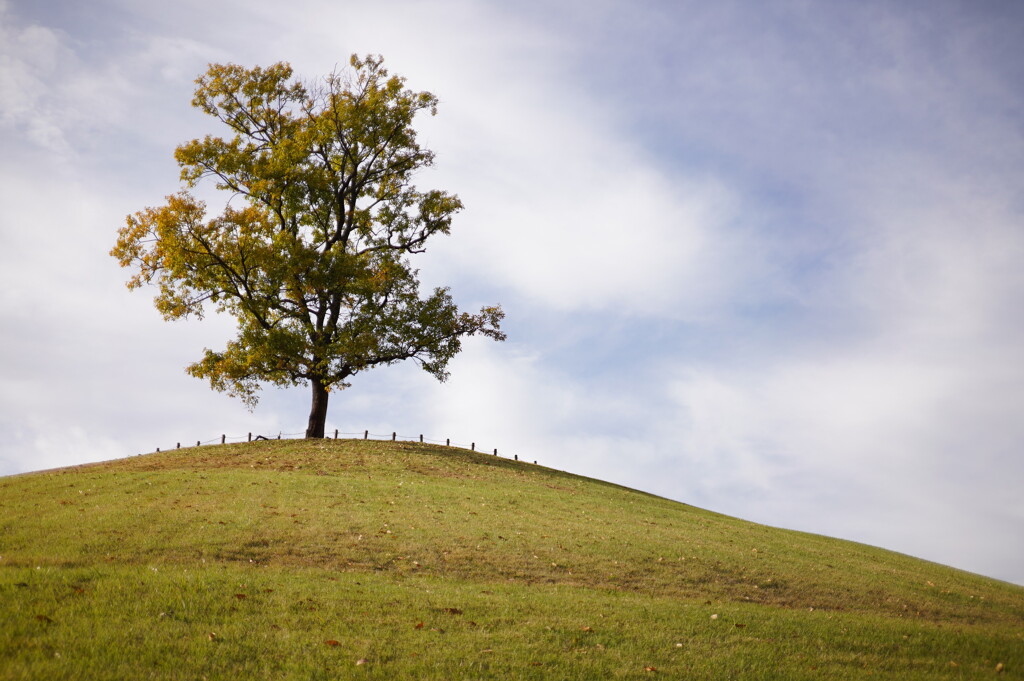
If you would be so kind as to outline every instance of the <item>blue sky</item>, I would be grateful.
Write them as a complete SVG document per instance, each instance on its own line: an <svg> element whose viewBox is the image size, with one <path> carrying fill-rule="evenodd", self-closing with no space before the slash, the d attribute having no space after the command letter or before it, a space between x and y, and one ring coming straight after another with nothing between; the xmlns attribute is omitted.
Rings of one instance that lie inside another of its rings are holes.
<svg viewBox="0 0 1024 681"><path fill-rule="evenodd" d="M1024 456L1024 190L1024 6L1007 2L521 2L329 2L325 0L149 3L0 0L0 356L0 475L116 457L225 434L301 432L309 409L305 390L267 390L255 413L183 374L184 366L231 335L230 319L164 324L146 292L129 292L109 250L126 214L158 203L178 187L173 148L217 129L189 106L194 79L211 61L264 65L284 59L309 79L326 74L354 53L381 53L392 70L442 99L438 117L422 121L421 134L439 161L419 182L458 193L467 205L448 237L419 259L425 283L449 285L466 308L500 301L507 313L507 343L470 342L443 385L411 366L377 370L332 397L328 429L449 437L763 523L857 540L1024 584Z"/></svg>

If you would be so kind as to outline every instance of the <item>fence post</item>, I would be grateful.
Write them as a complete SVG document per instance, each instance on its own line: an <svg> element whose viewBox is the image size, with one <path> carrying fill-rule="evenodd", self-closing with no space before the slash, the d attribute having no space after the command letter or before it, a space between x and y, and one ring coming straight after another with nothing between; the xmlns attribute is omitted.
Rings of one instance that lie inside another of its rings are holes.
<svg viewBox="0 0 1024 681"><path fill-rule="evenodd" d="M446 447L450 447L450 438L446 438Z"/></svg>
<svg viewBox="0 0 1024 681"><path fill-rule="evenodd" d="M334 435L334 439L338 439L338 429L335 429Z"/></svg>
<svg viewBox="0 0 1024 681"><path fill-rule="evenodd" d="M496 456L498 455L498 450L495 448L493 452L493 455Z"/></svg>
<svg viewBox="0 0 1024 681"><path fill-rule="evenodd" d="M252 440L252 435L250 431L248 434L248 442L251 442Z"/></svg>
<svg viewBox="0 0 1024 681"><path fill-rule="evenodd" d="M518 455L516 455L518 454L514 455L514 460L517 461L518 461Z"/></svg>
<svg viewBox="0 0 1024 681"><path fill-rule="evenodd" d="M156 453L159 453L160 452L160 448L158 448L160 447L156 448Z"/></svg>
<svg viewBox="0 0 1024 681"><path fill-rule="evenodd" d="M226 434L222 434L222 439L221 443L222 445L226 443Z"/></svg>
<svg viewBox="0 0 1024 681"><path fill-rule="evenodd" d="M201 441L197 441L197 445L196 445L197 447L201 446Z"/></svg>
<svg viewBox="0 0 1024 681"><path fill-rule="evenodd" d="M277 438L279 440L281 440L281 434L279 431L279 434Z"/></svg>
<svg viewBox="0 0 1024 681"><path fill-rule="evenodd" d="M423 443L423 436L421 433L419 436L419 442L422 443Z"/></svg>
<svg viewBox="0 0 1024 681"><path fill-rule="evenodd" d="M368 439L368 430L364 430L364 440Z"/></svg>
<svg viewBox="0 0 1024 681"><path fill-rule="evenodd" d="M471 451L475 451L475 442L474 442L472 443L471 444Z"/></svg>
<svg viewBox="0 0 1024 681"><path fill-rule="evenodd" d="M180 449L180 442L178 442L176 448L179 449Z"/></svg>
<svg viewBox="0 0 1024 681"><path fill-rule="evenodd" d="M393 432L392 436L392 440L393 442L396 441L396 432Z"/></svg>

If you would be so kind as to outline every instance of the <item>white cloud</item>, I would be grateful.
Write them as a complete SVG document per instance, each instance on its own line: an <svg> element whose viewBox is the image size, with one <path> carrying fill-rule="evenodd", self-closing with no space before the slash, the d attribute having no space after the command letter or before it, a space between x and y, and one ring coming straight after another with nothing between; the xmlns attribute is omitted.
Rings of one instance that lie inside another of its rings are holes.
<svg viewBox="0 0 1024 681"><path fill-rule="evenodd" d="M848 537L1019 581L1021 557L1006 540L1024 513L1015 481L1024 476L1024 466L1017 455L1024 428L1013 411L1024 399L1024 327L1015 311L1024 292L1019 266L1024 244L1011 198L952 178L926 165L903 165L897 172L880 175L850 216L862 229L848 244L847 257L833 266L802 299L810 315L787 334L789 346L767 346L754 361L679 366L669 392L679 410L679 426L668 431L681 442L684 460L698 468L704 497L721 510L778 524Z"/></svg>
<svg viewBox="0 0 1024 681"><path fill-rule="evenodd" d="M559 387L557 380L542 380L538 359L492 343L472 342L452 364L452 377L444 384L432 386L424 400L431 421L439 433L453 433L462 438L477 437L496 443L492 446L527 452L551 445L544 442L546 436L563 430L574 409L574 400L568 387Z"/></svg>
<svg viewBox="0 0 1024 681"><path fill-rule="evenodd" d="M1013 580L1019 572L1021 560L1010 540L1013 525L1024 519L1024 507L1012 487L1023 471L1000 456L992 456L987 424L966 419L950 409L955 383L933 392L935 378L926 367L865 366L783 367L760 381L748 375L728 384L716 376L693 377L675 387L683 414L698 417L674 432L680 444L674 474L682 479L696 477L695 501L717 510L771 524L834 535L895 549ZM984 497L969 492L986 489Z"/></svg>
<svg viewBox="0 0 1024 681"><path fill-rule="evenodd" d="M469 207L461 221L475 224L460 234L461 243L443 246L443 254L480 278L487 277L527 297L533 303L560 310L623 310L632 314L694 316L708 313L732 293L730 276L715 276L722 272L736 272L722 234L729 229L733 198L718 184L678 178L667 179L627 148L606 144L611 131L591 130L588 139L569 139L561 133L572 125L552 114L552 120L531 128L532 144L494 130L488 155L476 157L482 167L492 169L464 183L460 192Z"/></svg>
<svg viewBox="0 0 1024 681"><path fill-rule="evenodd" d="M1024 237L1019 228L1020 211L1010 191L988 185L984 178L961 178L955 169L935 169L927 159L913 159L892 167L874 170L872 186L865 185L864 201L852 210L862 228L858 250L848 264L841 294L876 320L907 333L913 332L918 343L989 343L1008 334L1020 334L1024 327L1010 311L1024 290L1024 274L1018 266L1024 256Z"/></svg>
<svg viewBox="0 0 1024 681"><path fill-rule="evenodd" d="M41 26L18 27L8 20L10 9L0 4L0 127L6 135L24 135L38 145L53 151L66 152L68 148L60 123L50 105L51 84L74 55L63 44L62 38L57 32Z"/></svg>

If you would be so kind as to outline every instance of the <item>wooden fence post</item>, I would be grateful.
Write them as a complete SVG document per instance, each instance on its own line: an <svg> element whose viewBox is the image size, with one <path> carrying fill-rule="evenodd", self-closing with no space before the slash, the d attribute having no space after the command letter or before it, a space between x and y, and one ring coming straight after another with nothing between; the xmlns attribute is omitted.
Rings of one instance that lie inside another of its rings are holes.
<svg viewBox="0 0 1024 681"><path fill-rule="evenodd" d="M364 430L364 440L368 439L368 430Z"/></svg>
<svg viewBox="0 0 1024 681"><path fill-rule="evenodd" d="M396 441L396 432L393 432L392 436L392 440L393 442Z"/></svg>
<svg viewBox="0 0 1024 681"><path fill-rule="evenodd" d="M450 447L450 438L447 438L446 441L446 447Z"/></svg>
<svg viewBox="0 0 1024 681"><path fill-rule="evenodd" d="M334 439L338 439L338 429L335 429L334 434Z"/></svg>
<svg viewBox="0 0 1024 681"><path fill-rule="evenodd" d="M180 442L178 442L176 448L179 449L180 449Z"/></svg>
<svg viewBox="0 0 1024 681"><path fill-rule="evenodd" d="M222 439L221 443L222 445L226 443L226 434L222 434Z"/></svg>
<svg viewBox="0 0 1024 681"><path fill-rule="evenodd" d="M471 444L471 451L475 451L475 442L474 442L472 443Z"/></svg>
<svg viewBox="0 0 1024 681"><path fill-rule="evenodd" d="M160 447L156 448L156 453L159 453L160 452L160 448L158 448Z"/></svg>
<svg viewBox="0 0 1024 681"><path fill-rule="evenodd" d="M419 436L419 442L422 443L423 443L423 436L421 433Z"/></svg>
<svg viewBox="0 0 1024 681"><path fill-rule="evenodd" d="M495 448L493 452L493 455L496 456L498 455L498 450Z"/></svg>
<svg viewBox="0 0 1024 681"><path fill-rule="evenodd" d="M516 455L518 454L514 455L514 460L517 461L518 461L518 455Z"/></svg>
<svg viewBox="0 0 1024 681"><path fill-rule="evenodd" d="M196 445L197 447L201 446L201 441L197 441L197 445Z"/></svg>
<svg viewBox="0 0 1024 681"><path fill-rule="evenodd" d="M252 435L250 431L248 434L248 442L251 442L252 440Z"/></svg>

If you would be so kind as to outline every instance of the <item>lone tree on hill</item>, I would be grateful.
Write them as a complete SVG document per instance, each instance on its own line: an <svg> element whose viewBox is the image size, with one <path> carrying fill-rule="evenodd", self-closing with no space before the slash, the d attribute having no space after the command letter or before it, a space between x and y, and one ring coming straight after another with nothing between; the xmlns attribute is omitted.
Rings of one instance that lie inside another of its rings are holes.
<svg viewBox="0 0 1024 681"><path fill-rule="evenodd" d="M423 252L430 236L449 233L452 218L463 206L457 196L438 190L420 191L411 183L415 171L433 164L434 153L418 144L412 122L418 112L436 113L437 97L427 92L411 92L399 76L389 76L380 57L351 57L349 69L309 85L293 79L291 66L282 62L266 68L214 64L198 79L193 105L228 126L230 138L208 136L178 146L175 156L188 189L211 176L219 188L242 200L208 220L205 203L184 190L167 198L167 204L129 215L110 254L136 273L127 281L130 290L147 283L158 286L155 304L166 320L203 315L208 305L237 317L238 335L221 352L206 350L202 359L186 368L191 375L209 380L213 388L241 398L252 409L261 383L312 386L312 402L306 438L323 438L329 391L347 387L346 379L370 368L412 359L441 381L447 379L446 364L461 348L461 339L478 333L502 341L500 306L483 307L477 315L460 312L445 287L421 299L417 271L409 266L407 255Z"/></svg>

